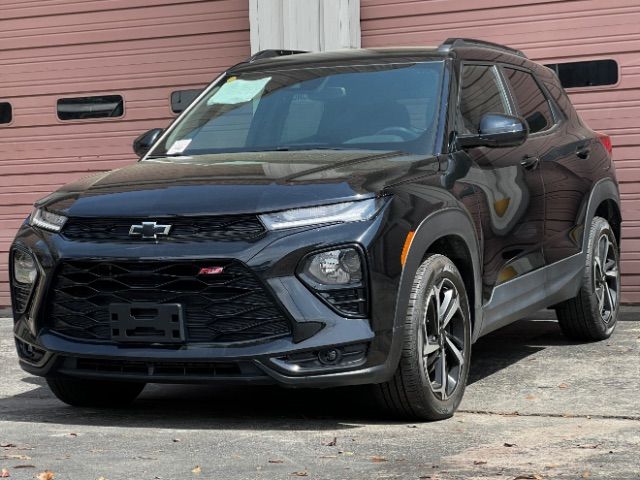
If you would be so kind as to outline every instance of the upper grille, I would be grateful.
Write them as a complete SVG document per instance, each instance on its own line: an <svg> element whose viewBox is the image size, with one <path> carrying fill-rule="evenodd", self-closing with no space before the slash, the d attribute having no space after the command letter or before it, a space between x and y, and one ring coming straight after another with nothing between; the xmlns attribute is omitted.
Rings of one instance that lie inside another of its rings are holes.
<svg viewBox="0 0 640 480"><path fill-rule="evenodd" d="M109 304L144 302L181 304L184 309L184 317L187 342L208 342L223 343L260 340L290 334L289 321L259 280L249 269L238 261L221 261L168 262L146 261L65 261L58 267L48 297L48 319L53 330L70 337L97 340L111 340L109 309ZM198 275L200 268L213 266L224 266L224 273L216 275Z"/></svg>
<svg viewBox="0 0 640 480"><path fill-rule="evenodd" d="M140 238L131 237L129 233L131 226L140 224L144 221L154 221L172 226L168 236L159 236L158 240L165 242L192 242L217 240L222 241L254 240L260 238L265 232L265 228L256 215L230 215L228 216L174 217L134 218L91 218L71 217L65 224L62 233L68 239L80 241L99 241L141 242Z"/></svg>

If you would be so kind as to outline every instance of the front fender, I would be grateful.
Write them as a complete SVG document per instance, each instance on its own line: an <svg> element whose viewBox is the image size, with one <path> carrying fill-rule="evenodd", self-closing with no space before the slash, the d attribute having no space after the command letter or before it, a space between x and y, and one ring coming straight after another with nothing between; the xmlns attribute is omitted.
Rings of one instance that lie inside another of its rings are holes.
<svg viewBox="0 0 640 480"><path fill-rule="evenodd" d="M417 271L430 247L439 239L446 236L455 236L462 240L467 248L471 258L473 270L473 303L470 307L473 315L473 325L472 340L477 339L482 324L481 289L481 251L472 220L469 214L458 208L450 207L435 212L427 216L416 229L409 247L404 264L398 289L394 321L393 343L390 354L390 364L397 366L400 359L404 334L404 327L411 289Z"/></svg>

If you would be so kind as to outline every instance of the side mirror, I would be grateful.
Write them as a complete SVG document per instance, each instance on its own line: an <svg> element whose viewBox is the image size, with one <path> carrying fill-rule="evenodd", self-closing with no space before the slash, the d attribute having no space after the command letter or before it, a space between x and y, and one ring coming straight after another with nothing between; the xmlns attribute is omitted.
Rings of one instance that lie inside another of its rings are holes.
<svg viewBox="0 0 640 480"><path fill-rule="evenodd" d="M141 158L148 152L155 142L159 139L162 134L164 130L159 128L154 128L141 135L134 140L133 145L133 149L137 156Z"/></svg>
<svg viewBox="0 0 640 480"><path fill-rule="evenodd" d="M488 113L483 115L480 121L480 129L478 135L469 135L459 136L457 140L460 147L465 148L479 147L482 146L494 148L518 146L525 142L528 136L528 128L524 120L519 117L505 114Z"/></svg>

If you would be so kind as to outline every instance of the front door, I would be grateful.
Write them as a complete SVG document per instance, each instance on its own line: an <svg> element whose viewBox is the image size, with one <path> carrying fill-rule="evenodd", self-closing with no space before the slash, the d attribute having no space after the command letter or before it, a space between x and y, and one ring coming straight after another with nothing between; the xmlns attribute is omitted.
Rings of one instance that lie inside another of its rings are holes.
<svg viewBox="0 0 640 480"><path fill-rule="evenodd" d="M489 302L497 286L519 278L544 266L543 245L545 212L545 198L537 149L528 141L521 146L510 148L491 148L479 147L466 150L472 165L465 180L474 184L479 191L479 215L484 239L483 278L483 303ZM487 113L516 114L511 97L496 66L464 63L461 68L459 108L457 126L458 134L478 134L481 117Z"/></svg>

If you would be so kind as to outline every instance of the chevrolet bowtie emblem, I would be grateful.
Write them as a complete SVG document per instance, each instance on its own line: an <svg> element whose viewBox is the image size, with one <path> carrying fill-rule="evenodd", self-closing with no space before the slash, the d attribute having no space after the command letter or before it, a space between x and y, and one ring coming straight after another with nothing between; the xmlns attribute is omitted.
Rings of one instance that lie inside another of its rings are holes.
<svg viewBox="0 0 640 480"><path fill-rule="evenodd" d="M130 236L140 237L144 239L157 239L158 236L168 236L172 226L170 225L160 225L155 222L142 222L142 224L136 225L132 225L129 232Z"/></svg>

